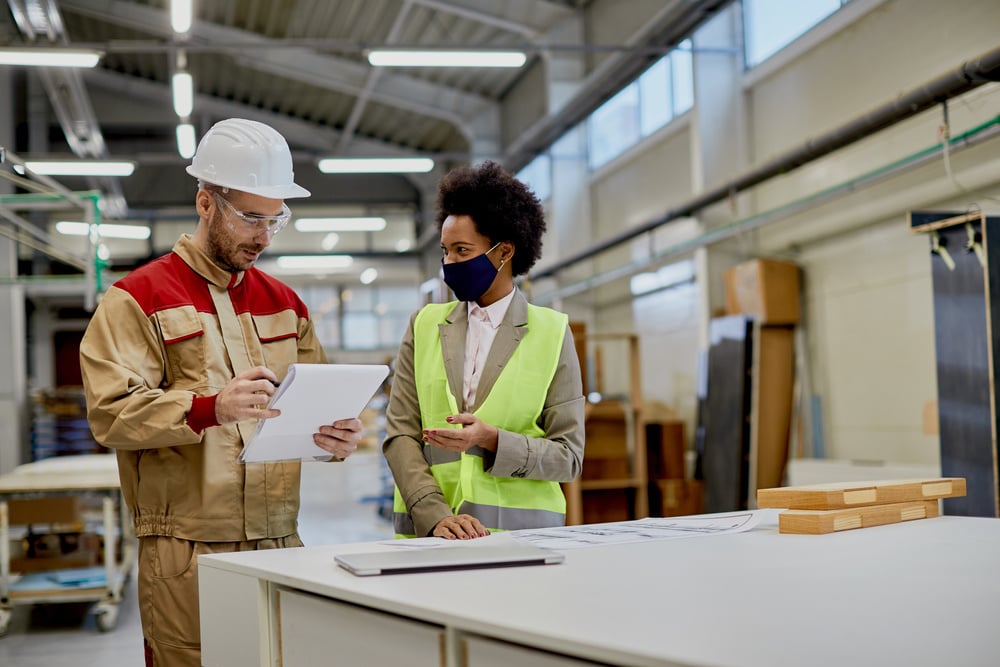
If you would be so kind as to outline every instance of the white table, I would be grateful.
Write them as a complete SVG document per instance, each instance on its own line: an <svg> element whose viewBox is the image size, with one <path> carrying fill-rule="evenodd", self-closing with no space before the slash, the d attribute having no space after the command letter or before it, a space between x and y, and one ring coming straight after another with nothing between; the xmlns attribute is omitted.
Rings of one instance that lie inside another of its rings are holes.
<svg viewBox="0 0 1000 667"><path fill-rule="evenodd" d="M334 554L392 547L370 543L208 556L199 558L203 659L206 666L252 665L385 664L468 666L495 665L582 665L592 661L623 665L813 666L870 665L994 667L1000 663L1000 519L944 517L818 536L779 535L774 511L766 511L760 526L747 533L569 550L562 565L356 578L334 564Z"/></svg>

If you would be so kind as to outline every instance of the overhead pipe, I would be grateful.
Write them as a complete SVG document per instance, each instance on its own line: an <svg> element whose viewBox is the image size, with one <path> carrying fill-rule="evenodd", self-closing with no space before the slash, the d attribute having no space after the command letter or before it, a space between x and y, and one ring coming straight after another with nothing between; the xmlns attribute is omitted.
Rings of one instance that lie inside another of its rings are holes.
<svg viewBox="0 0 1000 667"><path fill-rule="evenodd" d="M1000 115L949 140L947 152L943 143L924 149L890 164L808 196L727 224L713 228L695 237L681 241L648 256L546 292L532 295L532 302L541 305L552 303L556 298L567 298L619 279L632 276L660 263L684 256L696 249L751 231L809 208L855 192L938 159L949 152L954 154L1000 136Z"/></svg>
<svg viewBox="0 0 1000 667"><path fill-rule="evenodd" d="M779 175L783 174L855 142L954 97L965 93L991 81L1000 81L1000 47L997 47L909 92L815 139L810 139L803 144L730 181L705 192L658 217L648 222L621 232L529 276L533 280L554 276L569 267L654 230L674 220L691 216L698 211Z"/></svg>

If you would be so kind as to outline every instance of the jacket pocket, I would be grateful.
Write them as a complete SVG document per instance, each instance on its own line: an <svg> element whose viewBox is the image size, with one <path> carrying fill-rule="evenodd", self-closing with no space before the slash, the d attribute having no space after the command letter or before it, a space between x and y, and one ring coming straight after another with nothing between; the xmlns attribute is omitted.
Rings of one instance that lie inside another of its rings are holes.
<svg viewBox="0 0 1000 667"><path fill-rule="evenodd" d="M193 306L187 305L156 312L154 316L164 343L167 367L169 375L166 379L166 385L174 385L178 388L189 388L202 384L206 365L205 342L205 333L200 317Z"/></svg>
<svg viewBox="0 0 1000 667"><path fill-rule="evenodd" d="M289 365L297 361L298 351L298 315L292 310L285 310L273 314L252 316L257 335L261 345L265 365L281 378L285 376Z"/></svg>

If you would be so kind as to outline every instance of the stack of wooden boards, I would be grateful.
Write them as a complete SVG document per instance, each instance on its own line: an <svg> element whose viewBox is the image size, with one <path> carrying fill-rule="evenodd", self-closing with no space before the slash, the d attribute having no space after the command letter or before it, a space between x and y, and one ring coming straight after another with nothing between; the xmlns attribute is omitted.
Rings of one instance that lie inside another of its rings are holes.
<svg viewBox="0 0 1000 667"><path fill-rule="evenodd" d="M757 493L757 503L759 508L789 508L779 515L779 533L821 534L939 516L939 499L966 495L966 480L962 478L935 478L928 479L890 480L823 484L804 486L761 489Z"/></svg>

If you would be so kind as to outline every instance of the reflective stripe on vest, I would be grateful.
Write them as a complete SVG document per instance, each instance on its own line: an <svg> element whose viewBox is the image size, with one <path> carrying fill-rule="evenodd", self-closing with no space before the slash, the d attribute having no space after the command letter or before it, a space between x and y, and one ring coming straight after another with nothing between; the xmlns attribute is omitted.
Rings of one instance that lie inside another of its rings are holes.
<svg viewBox="0 0 1000 667"><path fill-rule="evenodd" d="M424 456L453 513L475 515L489 530L509 530L558 526L565 524L565 500L559 482L493 476L483 470L484 457L491 454L476 446L461 454L424 445ZM484 401L475 413L477 417L501 429L535 438L543 437L544 433L537 423L558 364L568 321L566 314L529 304L527 330ZM450 391L442 353L439 329L457 302L445 304L431 304L421 310L414 321L414 373L423 428L454 428L445 418L459 412L458 402ZM397 488L394 497L394 525L399 537L414 537L414 526Z"/></svg>

